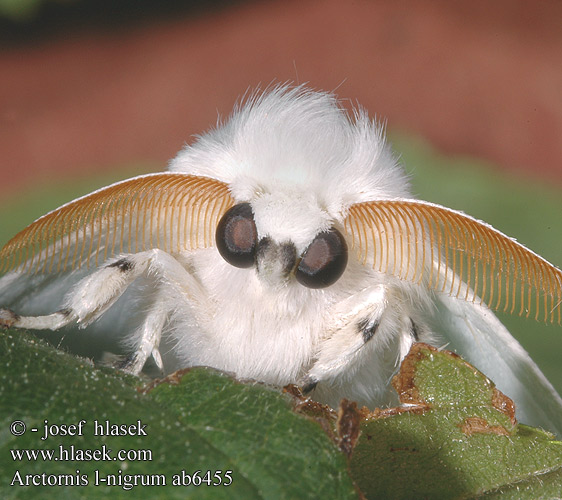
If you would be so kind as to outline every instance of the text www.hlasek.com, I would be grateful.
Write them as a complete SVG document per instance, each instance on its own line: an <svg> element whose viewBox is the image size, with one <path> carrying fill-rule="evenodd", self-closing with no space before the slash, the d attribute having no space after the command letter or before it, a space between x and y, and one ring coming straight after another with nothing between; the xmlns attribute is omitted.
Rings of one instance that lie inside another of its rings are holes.
<svg viewBox="0 0 562 500"><path fill-rule="evenodd" d="M97 449L83 449L77 448L73 445L66 447L59 445L58 449L11 449L10 451L13 461L35 461L39 460L48 461L152 461L152 451L143 449L120 449L114 455L112 449L104 445Z"/></svg>

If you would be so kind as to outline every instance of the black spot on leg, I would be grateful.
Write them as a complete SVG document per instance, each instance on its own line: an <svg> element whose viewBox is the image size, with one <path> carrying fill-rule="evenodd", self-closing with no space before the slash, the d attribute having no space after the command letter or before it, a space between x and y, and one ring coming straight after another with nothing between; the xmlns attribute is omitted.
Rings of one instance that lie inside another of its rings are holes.
<svg viewBox="0 0 562 500"><path fill-rule="evenodd" d="M420 338L420 335L419 330L417 326L414 321L410 318L411 326L410 331L411 329L411 334L415 341L418 342L419 342Z"/></svg>
<svg viewBox="0 0 562 500"><path fill-rule="evenodd" d="M303 393L305 395L309 393L314 389L315 389L318 383L318 380L317 380L312 377L308 375L298 382L299 387L300 386Z"/></svg>
<svg viewBox="0 0 562 500"><path fill-rule="evenodd" d="M380 323L379 321L372 321L368 318L364 318L357 323L358 331L362 334L364 343L367 343L375 334L378 327Z"/></svg>
<svg viewBox="0 0 562 500"><path fill-rule="evenodd" d="M121 271L126 272L130 271L134 266L134 265L131 261L126 258L122 258L108 265L107 267L116 267L120 269Z"/></svg>

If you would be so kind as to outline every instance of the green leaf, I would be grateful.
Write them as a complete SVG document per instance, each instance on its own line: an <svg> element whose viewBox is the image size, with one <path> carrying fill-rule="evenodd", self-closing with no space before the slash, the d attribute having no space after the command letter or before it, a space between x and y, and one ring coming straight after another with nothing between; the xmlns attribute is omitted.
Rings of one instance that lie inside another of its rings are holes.
<svg viewBox="0 0 562 500"><path fill-rule="evenodd" d="M42 494L50 498L59 494L69 498L121 498L128 494L127 487L135 490L134 496L146 498L353 498L357 495L346 469L346 459L317 423L293 412L291 398L264 386L242 384L219 372L202 368L175 374L159 385L140 391L143 381L110 369L96 369L87 360L64 354L23 331L0 332L0 352L3 362L0 372L0 498L39 498ZM100 450L105 444L113 460L77 461L61 455L68 460L13 460L12 450L54 450L58 459L60 446L69 454L74 446L74 458L80 450ZM206 471L211 471L210 480L215 482L214 473L221 470L222 481L227 480L226 471L231 471L232 484L228 486L172 486L173 477L183 472L203 471L196 477L204 479ZM76 424L85 419L81 436L52 436L42 441L44 425ZM147 435L108 436L95 434L95 420L100 424L127 424L137 435L139 426ZM83 475L90 485L58 487L19 486L28 474L39 484L50 481L76 480ZM28 429L22 436L10 434L10 425L17 420L24 422ZM118 486L95 485L96 474L100 477L115 476ZM128 460L114 460L118 450L133 450ZM166 482L166 486L133 486L135 481Z"/></svg>
<svg viewBox="0 0 562 500"><path fill-rule="evenodd" d="M0 376L0 498L50 498L59 494L67 498L121 498L128 494L128 487L144 498L356 498L358 488L366 498L471 498L483 496L520 499L556 498L562 495L562 444L545 432L515 423L512 401L499 392L485 376L454 354L416 343L393 382L405 407L371 411L357 409L355 403L343 401L337 416L333 410L303 398L293 398L259 384L244 384L211 369L199 368L177 372L156 384L106 368L94 368L89 361L62 352L22 331L0 332L0 353L3 360ZM59 447L76 456L82 450L100 450L105 444L112 459L119 450L132 450L129 459L88 461L68 460L14 460L13 450L53 450L60 456ZM222 481L231 470L231 486L174 486L171 481L182 478L182 471L202 481L207 471L221 471ZM133 436L95 435L95 422L132 425ZM45 421L55 430L85 420L82 435L65 436L53 435L42 441ZM87 478L89 486L19 486L29 474L37 483ZM26 423L27 431L19 437L10 433L10 426L16 419ZM94 484L97 473L101 479L114 475L118 485ZM133 485L142 481L166 481L166 486ZM147 435L136 435L140 427Z"/></svg>
<svg viewBox="0 0 562 500"><path fill-rule="evenodd" d="M364 415L360 427L361 434L354 447L350 464L351 475L367 498L470 498L485 495L496 496L506 494L505 498L556 498L562 494L562 443L555 441L552 435L544 431L516 424L511 400L499 392L491 381L455 354L423 344L416 344L403 363L400 372L393 381L402 401L409 407L377 411Z"/></svg>

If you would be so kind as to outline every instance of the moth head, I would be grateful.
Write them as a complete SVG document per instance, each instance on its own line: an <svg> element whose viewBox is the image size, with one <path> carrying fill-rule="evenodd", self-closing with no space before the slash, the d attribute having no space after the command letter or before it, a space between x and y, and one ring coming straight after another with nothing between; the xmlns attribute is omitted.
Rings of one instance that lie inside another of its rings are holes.
<svg viewBox="0 0 562 500"><path fill-rule="evenodd" d="M334 219L316 203L313 196L307 196L302 193L288 193L281 190L275 193L260 194L251 202L242 202L235 205L224 214L217 225L216 238L217 249L224 260L235 267L244 268L254 268L259 279L268 286L275 287L283 286L290 282L296 282L305 287L313 289L331 286L341 277L346 268L348 257L347 243L342 233L334 225Z"/></svg>

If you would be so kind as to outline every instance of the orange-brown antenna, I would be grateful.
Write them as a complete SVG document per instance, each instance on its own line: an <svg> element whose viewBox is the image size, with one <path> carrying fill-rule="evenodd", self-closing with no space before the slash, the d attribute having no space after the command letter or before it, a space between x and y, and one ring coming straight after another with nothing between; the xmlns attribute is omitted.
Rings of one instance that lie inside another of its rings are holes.
<svg viewBox="0 0 562 500"><path fill-rule="evenodd" d="M390 274L402 279L424 284L432 289L466 300L482 302L493 308L513 313L518 303L518 313L527 317L534 313L536 320L540 317L548 322L561 322L562 282L562 271L519 243L486 224L460 212L430 203L416 200L381 200L352 205L344 224L362 263L371 266L377 271Z"/></svg>
<svg viewBox="0 0 562 500"><path fill-rule="evenodd" d="M60 272L93 263L97 264L114 255L124 252L136 252L152 248L160 248L172 254L213 245L215 228L220 217L234 203L226 184L213 179L177 173L160 173L137 177L111 185L68 203L38 219L10 240L0 251L0 272L12 270L40 273Z"/></svg>

